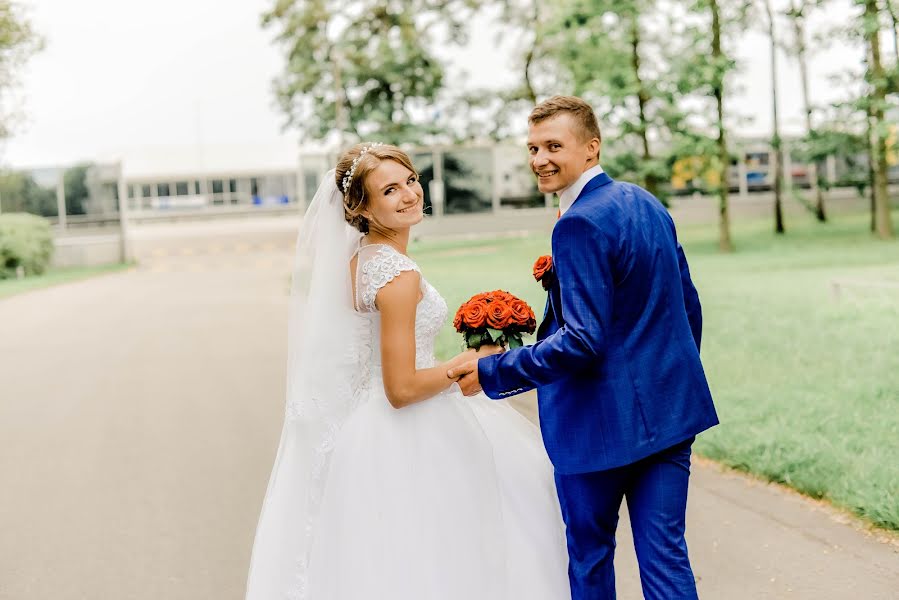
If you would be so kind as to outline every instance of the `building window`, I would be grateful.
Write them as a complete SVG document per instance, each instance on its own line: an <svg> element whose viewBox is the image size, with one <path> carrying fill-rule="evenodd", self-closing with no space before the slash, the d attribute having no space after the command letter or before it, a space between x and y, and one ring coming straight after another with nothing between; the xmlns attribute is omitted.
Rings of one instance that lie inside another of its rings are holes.
<svg viewBox="0 0 899 600"><path fill-rule="evenodd" d="M223 193L223 180L212 180L212 192L215 194L219 194Z"/></svg>
<svg viewBox="0 0 899 600"><path fill-rule="evenodd" d="M180 196L184 196L188 195L188 181L180 181L175 184L176 191L176 195Z"/></svg>
<svg viewBox="0 0 899 600"><path fill-rule="evenodd" d="M197 196L198 195L201 193L200 188L200 182L198 181L194 181L194 192Z"/></svg>
<svg viewBox="0 0 899 600"><path fill-rule="evenodd" d="M236 179L230 179L229 182L229 192L233 194L237 192L237 183Z"/></svg>
<svg viewBox="0 0 899 600"><path fill-rule="evenodd" d="M259 195L258 190L258 179L256 178L251 178L250 183L251 191L251 195L253 196L257 196Z"/></svg>
<svg viewBox="0 0 899 600"><path fill-rule="evenodd" d="M149 185L142 185L141 188L141 196L144 198L150 198L152 195L152 187Z"/></svg>
<svg viewBox="0 0 899 600"><path fill-rule="evenodd" d="M129 185L128 188L128 197L130 198L134 198L135 196L135 186L133 185ZM133 202L131 205L133 206Z"/></svg>
<svg viewBox="0 0 899 600"><path fill-rule="evenodd" d="M170 196L170 188L169 184L165 183L157 184L157 197L166 197Z"/></svg>

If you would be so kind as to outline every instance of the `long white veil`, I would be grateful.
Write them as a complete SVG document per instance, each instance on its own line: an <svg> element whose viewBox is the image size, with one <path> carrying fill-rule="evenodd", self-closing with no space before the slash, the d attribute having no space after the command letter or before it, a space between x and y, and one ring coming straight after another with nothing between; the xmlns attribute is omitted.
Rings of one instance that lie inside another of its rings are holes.
<svg viewBox="0 0 899 600"><path fill-rule="evenodd" d="M290 304L288 335L287 396L284 427L256 533L247 585L246 600L303 599L305 595L308 554L313 538L333 439L355 404L354 392L359 374L356 338L361 319L353 308L349 262L362 234L348 225L344 218L343 199L332 170L326 174L307 211L298 235Z"/></svg>

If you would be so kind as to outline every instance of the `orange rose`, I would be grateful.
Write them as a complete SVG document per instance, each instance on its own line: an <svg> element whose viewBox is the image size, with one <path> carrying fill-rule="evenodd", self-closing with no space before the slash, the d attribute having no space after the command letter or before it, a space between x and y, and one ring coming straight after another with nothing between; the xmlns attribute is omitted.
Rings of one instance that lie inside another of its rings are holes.
<svg viewBox="0 0 899 600"><path fill-rule="evenodd" d="M519 299L515 299L510 304L512 312L512 320L515 324L523 327L527 329L531 323L536 321L535 315L529 305L525 302Z"/></svg>
<svg viewBox="0 0 899 600"><path fill-rule="evenodd" d="M488 304L482 300L469 301L461 307L462 315L461 323L470 328L476 329L484 326L487 321L488 315ZM457 330L461 331L458 327Z"/></svg>
<svg viewBox="0 0 899 600"><path fill-rule="evenodd" d="M553 262L551 254L539 257L533 266L533 275L536 281L540 282L543 288L548 291L551 286L553 278Z"/></svg>
<svg viewBox="0 0 899 600"><path fill-rule="evenodd" d="M501 300L497 300L489 305L487 312L486 319L487 326L494 329L503 330L509 326L512 315L512 309L509 304Z"/></svg>
<svg viewBox="0 0 899 600"><path fill-rule="evenodd" d="M553 263L551 254L539 257L533 267L533 275L536 281L540 281L549 270L552 269Z"/></svg>

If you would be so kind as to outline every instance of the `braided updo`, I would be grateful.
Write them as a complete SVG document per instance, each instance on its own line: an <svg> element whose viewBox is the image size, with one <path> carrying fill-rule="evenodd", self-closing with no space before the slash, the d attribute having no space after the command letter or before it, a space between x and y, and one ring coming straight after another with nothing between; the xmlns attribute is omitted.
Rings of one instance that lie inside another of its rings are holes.
<svg viewBox="0 0 899 600"><path fill-rule="evenodd" d="M408 155L398 147L386 144L375 145L367 142L355 145L344 153L338 161L335 175L337 186L344 195L344 209L346 222L366 235L369 231L369 221L362 214L368 206L368 199L366 195L365 178L385 160L392 160L417 173ZM352 174L345 188L343 179Z"/></svg>

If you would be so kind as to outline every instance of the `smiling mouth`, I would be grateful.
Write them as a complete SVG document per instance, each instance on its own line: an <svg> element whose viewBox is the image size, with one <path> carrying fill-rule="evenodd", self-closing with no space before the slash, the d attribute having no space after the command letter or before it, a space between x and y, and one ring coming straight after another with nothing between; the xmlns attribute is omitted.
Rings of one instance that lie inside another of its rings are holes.
<svg viewBox="0 0 899 600"><path fill-rule="evenodd" d="M397 212L402 214L410 211L418 207L419 203L420 202L416 202L415 204L404 209L397 211Z"/></svg>
<svg viewBox="0 0 899 600"><path fill-rule="evenodd" d="M548 178L558 174L559 170L557 168L556 170L548 171L540 173L538 172L537 174L538 178Z"/></svg>

